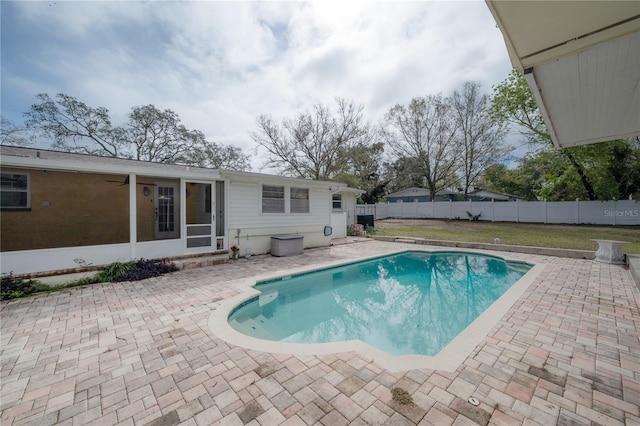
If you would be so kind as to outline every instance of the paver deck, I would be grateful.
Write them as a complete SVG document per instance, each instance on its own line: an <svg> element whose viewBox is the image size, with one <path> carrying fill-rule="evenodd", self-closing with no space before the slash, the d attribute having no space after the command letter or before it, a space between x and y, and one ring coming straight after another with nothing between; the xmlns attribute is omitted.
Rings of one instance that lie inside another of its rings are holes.
<svg viewBox="0 0 640 426"><path fill-rule="evenodd" d="M0 422L4 425L20 424L59 425L172 425L245 424L258 425L435 424L640 425L640 293L624 267L583 260L509 253L509 257L546 264L543 272L454 373L420 369L391 373L359 353L299 356L267 353L233 346L217 338L207 327L209 316L221 302L239 293L237 283L249 277L344 259L383 254L412 246L367 240L358 243L308 250L301 256L278 258L258 255L235 263L183 271L135 283L100 284L1 303L0 391ZM415 403L403 406L392 400L391 389L396 386L408 391ZM477 408L466 401L475 397L480 403Z"/></svg>

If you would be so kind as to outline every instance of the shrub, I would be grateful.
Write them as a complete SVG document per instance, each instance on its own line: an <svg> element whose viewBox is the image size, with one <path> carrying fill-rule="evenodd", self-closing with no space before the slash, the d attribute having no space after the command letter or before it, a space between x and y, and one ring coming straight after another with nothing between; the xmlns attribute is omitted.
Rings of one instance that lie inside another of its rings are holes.
<svg viewBox="0 0 640 426"><path fill-rule="evenodd" d="M123 262L114 262L103 269L99 272L98 276L101 282L108 282L123 281L118 278L123 276L133 268L134 268L134 262L121 263Z"/></svg>
<svg viewBox="0 0 640 426"><path fill-rule="evenodd" d="M103 277L109 277L111 282L136 281L161 275L166 273L178 271L180 269L173 263L165 261L142 259L136 261L125 263L115 263L110 265L102 271L104 273Z"/></svg>
<svg viewBox="0 0 640 426"><path fill-rule="evenodd" d="M37 281L31 280L23 280L14 277L12 272L8 274L3 274L1 279L0 288L1 300L7 300L26 296L38 292L45 291L49 291L50 287Z"/></svg>
<svg viewBox="0 0 640 426"><path fill-rule="evenodd" d="M481 216L482 212L481 212L476 215L472 214L471 212L467 211L467 215L469 216L469 220L474 221L479 221L479 220Z"/></svg>

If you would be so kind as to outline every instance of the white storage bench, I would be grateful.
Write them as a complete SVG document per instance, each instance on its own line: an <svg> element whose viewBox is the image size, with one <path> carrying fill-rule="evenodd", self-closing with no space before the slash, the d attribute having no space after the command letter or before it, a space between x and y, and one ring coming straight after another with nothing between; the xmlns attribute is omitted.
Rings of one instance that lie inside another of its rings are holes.
<svg viewBox="0 0 640 426"><path fill-rule="evenodd" d="M275 235L271 237L271 255L280 257L298 255L303 254L303 235L293 234L289 235Z"/></svg>

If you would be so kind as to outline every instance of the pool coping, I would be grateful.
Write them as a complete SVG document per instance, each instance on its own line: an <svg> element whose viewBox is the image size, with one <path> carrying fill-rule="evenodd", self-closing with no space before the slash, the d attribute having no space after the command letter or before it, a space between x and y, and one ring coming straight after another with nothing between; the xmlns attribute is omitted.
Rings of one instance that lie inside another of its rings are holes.
<svg viewBox="0 0 640 426"><path fill-rule="evenodd" d="M527 290L544 269L545 265L539 262L527 261L533 267L461 332L435 356L415 355L392 356L381 350L359 340L312 344L269 341L252 337L235 330L228 323L228 317L238 305L259 295L260 291L254 288L257 283L290 275L295 275L358 262L380 256L364 256L355 259L332 261L310 267L303 267L255 276L241 281L238 287L241 293L222 302L208 318L208 327L213 334L228 343L245 348L265 352L298 355L319 355L346 352L357 352L374 361L384 368L392 372L397 372L421 368L453 372L472 354L474 350L508 312L514 304ZM487 254L482 250L447 248L446 250L417 247L394 250L386 255L392 255L408 251L437 252L462 252L493 256L508 261L524 263L507 255Z"/></svg>

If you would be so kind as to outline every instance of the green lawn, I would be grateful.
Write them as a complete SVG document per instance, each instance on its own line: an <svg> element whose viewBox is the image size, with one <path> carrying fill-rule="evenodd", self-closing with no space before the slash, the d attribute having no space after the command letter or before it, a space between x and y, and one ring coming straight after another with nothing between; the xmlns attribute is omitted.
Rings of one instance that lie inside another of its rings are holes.
<svg viewBox="0 0 640 426"><path fill-rule="evenodd" d="M499 238L502 244L536 246L591 250L597 250L597 244L590 239L606 239L624 241L632 243L623 246L623 251L627 253L640 254L640 226L610 226L525 224L520 223L471 221L465 220L454 221L444 220L414 219L385 219L375 221L375 234L383 236L400 236L419 237L429 239L472 242L493 243L495 238Z"/></svg>

